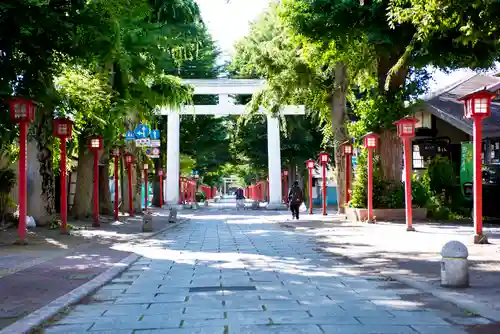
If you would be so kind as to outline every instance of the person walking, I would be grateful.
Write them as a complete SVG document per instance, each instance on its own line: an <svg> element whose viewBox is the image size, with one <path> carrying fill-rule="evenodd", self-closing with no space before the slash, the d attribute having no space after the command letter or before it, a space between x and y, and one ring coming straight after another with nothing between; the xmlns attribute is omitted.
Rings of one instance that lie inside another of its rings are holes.
<svg viewBox="0 0 500 334"><path fill-rule="evenodd" d="M299 217L299 209L303 201L303 194L302 190L299 186L299 185L298 181L295 181L292 186L289 192L288 197L291 213L292 211L292 219L296 218L298 221Z"/></svg>
<svg viewBox="0 0 500 334"><path fill-rule="evenodd" d="M245 206L244 202L245 198L243 189L242 188L238 188L235 193L236 199L236 207L239 212L240 207L241 208L244 208Z"/></svg>

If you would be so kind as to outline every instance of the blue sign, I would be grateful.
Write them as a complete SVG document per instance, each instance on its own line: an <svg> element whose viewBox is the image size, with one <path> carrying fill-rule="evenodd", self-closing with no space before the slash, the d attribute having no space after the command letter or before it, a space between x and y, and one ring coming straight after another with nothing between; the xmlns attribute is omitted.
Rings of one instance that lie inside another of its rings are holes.
<svg viewBox="0 0 500 334"><path fill-rule="evenodd" d="M151 149L149 148L147 149L146 150L146 155L149 155L147 156L151 155Z"/></svg>
<svg viewBox="0 0 500 334"><path fill-rule="evenodd" d="M160 130L152 130L150 134L150 138L153 139L160 139Z"/></svg>
<svg viewBox="0 0 500 334"><path fill-rule="evenodd" d="M143 124L141 124L134 130L135 136L138 140L139 139L145 138L149 136L150 131L148 126Z"/></svg>
<svg viewBox="0 0 500 334"><path fill-rule="evenodd" d="M133 131L132 130L128 130L125 135L125 139L126 141L130 141L135 140L135 136Z"/></svg>
<svg viewBox="0 0 500 334"><path fill-rule="evenodd" d="M194 170L192 170L192 174L194 175L198 175L198 171Z"/></svg>

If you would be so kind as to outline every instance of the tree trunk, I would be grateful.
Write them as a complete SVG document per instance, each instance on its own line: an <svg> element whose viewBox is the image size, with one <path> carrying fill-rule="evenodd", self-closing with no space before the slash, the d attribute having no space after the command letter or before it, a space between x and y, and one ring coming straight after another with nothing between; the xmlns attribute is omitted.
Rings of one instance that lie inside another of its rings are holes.
<svg viewBox="0 0 500 334"><path fill-rule="evenodd" d="M88 149L84 144L81 144L79 150L77 171L76 190L74 201L71 211L71 215L76 219L91 217L93 214L92 200L93 202L93 151Z"/></svg>
<svg viewBox="0 0 500 334"><path fill-rule="evenodd" d="M402 173L401 166L402 168L402 152L401 141L397 135L396 131L391 129L386 129L381 132L380 141L380 158L381 176L384 180L397 181L401 181Z"/></svg>
<svg viewBox="0 0 500 334"><path fill-rule="evenodd" d="M134 177L136 181L135 185L136 185L135 189L134 204L135 212L137 213L141 213L142 211L142 195L141 190L143 182L143 177L144 173L142 169L142 164L138 162L135 166L135 175L132 176Z"/></svg>
<svg viewBox="0 0 500 334"><path fill-rule="evenodd" d="M101 162L99 166L99 206L100 214L108 215L113 213L113 208L109 183L110 177L109 169L110 167L110 160L107 153L102 156L106 158L101 159Z"/></svg>
<svg viewBox="0 0 500 334"><path fill-rule="evenodd" d="M345 197L343 184L345 183L345 166L341 148L342 143L347 140L347 136L344 124L346 116L346 99L348 83L347 66L343 63L340 62L336 64L335 73L335 85L332 92L331 111L332 127L334 138L334 146L335 172L337 184L337 197L339 214L344 212L344 201Z"/></svg>

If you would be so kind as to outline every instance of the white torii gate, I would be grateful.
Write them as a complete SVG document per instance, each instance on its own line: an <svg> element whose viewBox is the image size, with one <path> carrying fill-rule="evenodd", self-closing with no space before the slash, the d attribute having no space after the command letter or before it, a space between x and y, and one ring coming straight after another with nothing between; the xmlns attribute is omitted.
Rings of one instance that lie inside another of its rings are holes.
<svg viewBox="0 0 500 334"><path fill-rule="evenodd" d="M166 201L171 206L177 205L179 198L180 149L180 114L213 115L243 115L246 111L245 106L230 104L229 95L243 94L247 95L254 94L265 86L265 80L243 79L185 79L182 83L194 86L194 95L218 95L219 99L218 105L193 105L181 107L180 111L161 109L160 114L168 116L167 137L167 152ZM279 119L268 114L267 119L269 183L269 198L268 209L276 209L282 207L281 163L280 132ZM284 106L281 111L282 115L305 115L305 106ZM265 109L261 108L260 112L264 113Z"/></svg>

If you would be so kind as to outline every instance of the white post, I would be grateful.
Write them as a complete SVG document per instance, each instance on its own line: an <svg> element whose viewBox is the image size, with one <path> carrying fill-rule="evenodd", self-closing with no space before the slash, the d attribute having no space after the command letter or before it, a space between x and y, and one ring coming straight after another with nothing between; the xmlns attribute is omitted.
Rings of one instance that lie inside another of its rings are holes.
<svg viewBox="0 0 500 334"><path fill-rule="evenodd" d="M179 200L179 185L180 163L180 114L174 111L170 111L168 115L167 134L167 148L166 193L166 201L168 205L177 205Z"/></svg>
<svg viewBox="0 0 500 334"><path fill-rule="evenodd" d="M282 197L281 170L280 138L280 134L279 119L268 114L267 119L268 149L268 166L269 170L268 174L269 178L269 193L270 199L267 208L270 209L276 209L283 208Z"/></svg>

